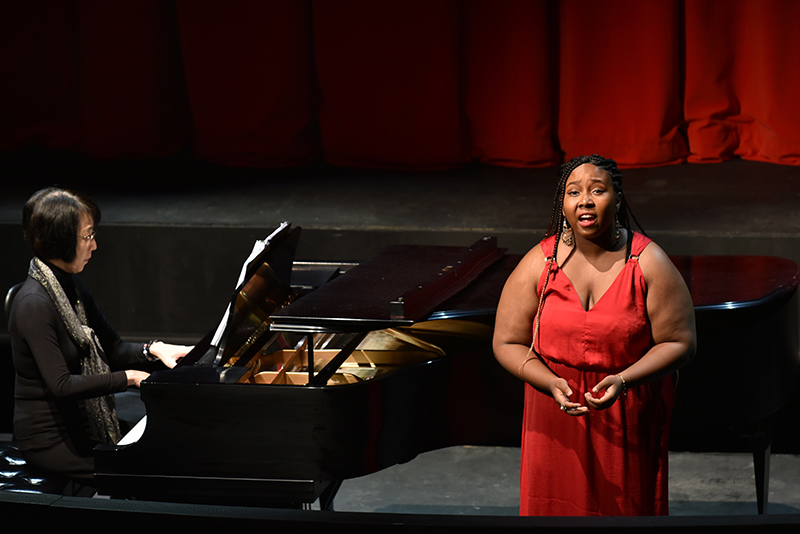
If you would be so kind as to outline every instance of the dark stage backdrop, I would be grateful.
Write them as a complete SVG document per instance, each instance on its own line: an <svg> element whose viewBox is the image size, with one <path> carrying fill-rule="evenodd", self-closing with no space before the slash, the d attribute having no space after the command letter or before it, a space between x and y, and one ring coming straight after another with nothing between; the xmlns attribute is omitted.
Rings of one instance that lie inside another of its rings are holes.
<svg viewBox="0 0 800 534"><path fill-rule="evenodd" d="M157 157L188 151L205 160L226 165L270 167L300 164L319 157L335 165L430 170L473 161L518 167L545 166L579 154L596 152L616 158L622 166L652 166L685 162L717 162L735 157L800 166L800 31L800 2L793 0L549 0L113 0L0 0L0 150L40 147L64 149L92 157Z"/></svg>

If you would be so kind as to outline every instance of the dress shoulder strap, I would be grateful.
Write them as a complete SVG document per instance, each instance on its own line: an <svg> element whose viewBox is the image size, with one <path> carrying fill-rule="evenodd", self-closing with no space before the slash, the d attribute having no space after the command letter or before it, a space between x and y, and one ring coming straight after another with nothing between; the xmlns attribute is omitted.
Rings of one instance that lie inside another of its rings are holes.
<svg viewBox="0 0 800 534"><path fill-rule="evenodd" d="M557 235L547 237L540 242L540 246L545 257L546 258L550 258L552 255L555 248L555 242Z"/></svg>
<svg viewBox="0 0 800 534"><path fill-rule="evenodd" d="M629 236L626 255L627 259L638 259L638 257L652 240L643 234L633 231L635 232L629 232Z"/></svg>
<svg viewBox="0 0 800 534"><path fill-rule="evenodd" d="M638 259L638 255L643 251L652 240L643 234L635 231L628 232L628 238L626 246L626 261L631 258ZM555 241L558 235L554 235L546 238L540 242L540 246L545 257L549 259L552 255L555 247Z"/></svg>

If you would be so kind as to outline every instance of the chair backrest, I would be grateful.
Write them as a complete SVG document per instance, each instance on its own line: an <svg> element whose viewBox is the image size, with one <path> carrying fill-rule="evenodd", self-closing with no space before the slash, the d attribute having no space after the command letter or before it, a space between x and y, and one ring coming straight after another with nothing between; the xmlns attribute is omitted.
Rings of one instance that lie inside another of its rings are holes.
<svg viewBox="0 0 800 534"><path fill-rule="evenodd" d="M11 287L8 291L5 297L4 307L5 315L6 322L8 322L14 298L24 283L18 283Z"/></svg>

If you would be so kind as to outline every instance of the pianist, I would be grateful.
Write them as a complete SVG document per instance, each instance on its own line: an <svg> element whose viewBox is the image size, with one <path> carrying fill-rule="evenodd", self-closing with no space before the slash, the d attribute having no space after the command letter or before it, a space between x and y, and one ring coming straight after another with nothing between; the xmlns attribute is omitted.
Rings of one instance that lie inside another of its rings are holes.
<svg viewBox="0 0 800 534"><path fill-rule="evenodd" d="M115 443L120 437L120 430L112 394L140 384L148 375L147 369L170 367L191 348L156 342L146 344L123 342L99 310L86 286L75 276L83 270L97 246L95 238L96 226L100 220L100 211L92 201L82 195L56 188L37 191L23 207L23 233L34 254L26 280L14 300L9 321L15 377L14 435L20 449L29 464L44 471L58 474L90 486L94 471L92 449L96 443Z"/></svg>
<svg viewBox="0 0 800 534"><path fill-rule="evenodd" d="M499 302L493 347L498 361L509 371L526 382L522 446L520 509L522 515L667 515L667 437L673 398L673 373L693 356L695 348L694 312L688 289L667 255L642 233L633 231L629 222L630 209L622 192L622 177L614 161L594 155L576 158L562 165L547 236L526 255L507 281Z"/></svg>

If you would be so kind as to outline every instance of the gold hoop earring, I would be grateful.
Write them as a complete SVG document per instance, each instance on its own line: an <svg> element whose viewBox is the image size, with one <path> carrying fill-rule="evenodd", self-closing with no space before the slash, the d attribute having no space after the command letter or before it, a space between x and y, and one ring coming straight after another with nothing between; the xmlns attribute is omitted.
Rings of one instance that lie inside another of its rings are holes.
<svg viewBox="0 0 800 534"><path fill-rule="evenodd" d="M563 220L562 229L562 234L561 238L563 243L567 246L574 246L574 236L572 228L568 226L566 220Z"/></svg>

